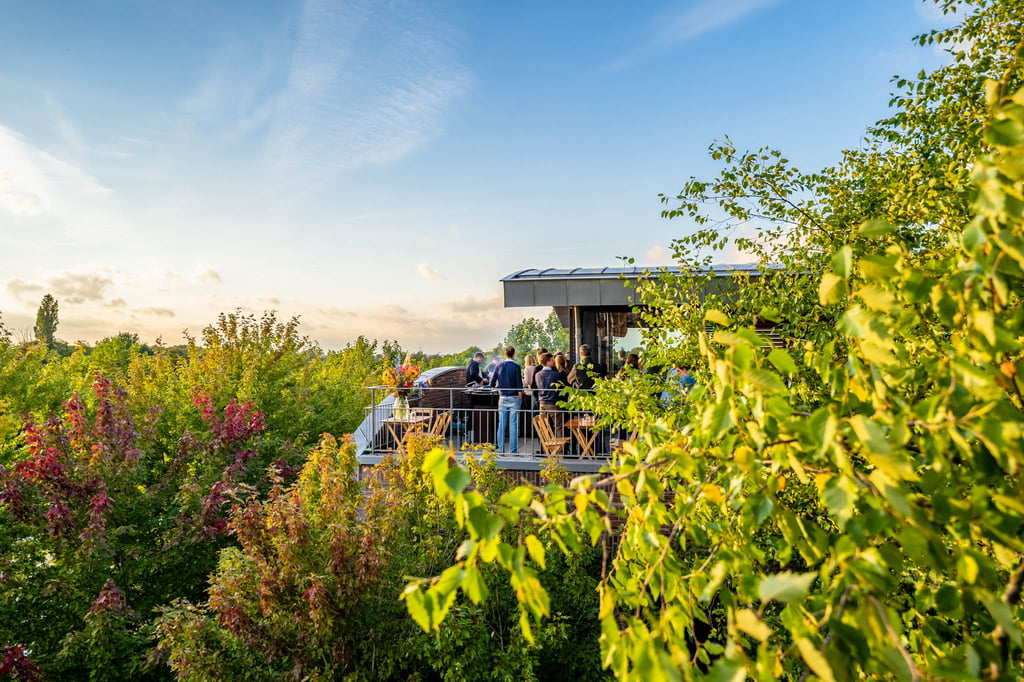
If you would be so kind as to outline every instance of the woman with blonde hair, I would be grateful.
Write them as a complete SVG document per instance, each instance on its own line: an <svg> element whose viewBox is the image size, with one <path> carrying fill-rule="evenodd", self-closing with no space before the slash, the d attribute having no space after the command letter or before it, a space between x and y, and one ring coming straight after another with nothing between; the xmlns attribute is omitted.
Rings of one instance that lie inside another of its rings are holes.
<svg viewBox="0 0 1024 682"><path fill-rule="evenodd" d="M522 407L523 410L532 414L536 412L535 401L533 391L534 385L534 376L543 368L538 363L535 357L532 353L528 353L524 359L523 382L525 397Z"/></svg>

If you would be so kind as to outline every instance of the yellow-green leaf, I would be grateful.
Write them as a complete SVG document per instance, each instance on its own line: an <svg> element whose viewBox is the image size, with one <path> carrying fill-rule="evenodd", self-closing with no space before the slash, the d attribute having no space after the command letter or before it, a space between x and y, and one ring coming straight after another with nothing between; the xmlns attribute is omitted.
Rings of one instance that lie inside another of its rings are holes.
<svg viewBox="0 0 1024 682"><path fill-rule="evenodd" d="M802 599L816 578L817 574L812 572L800 574L786 571L763 577L758 587L759 597L762 601L774 600L788 603Z"/></svg>
<svg viewBox="0 0 1024 682"><path fill-rule="evenodd" d="M819 678L825 682L834 682L835 678L830 666L824 655L808 639L799 637L795 641L802 657L809 667Z"/></svg>
<svg viewBox="0 0 1024 682"><path fill-rule="evenodd" d="M528 551L532 559L539 565L542 570L545 568L545 550L543 545L537 537L531 534L526 536L525 543Z"/></svg>
<svg viewBox="0 0 1024 682"><path fill-rule="evenodd" d="M819 286L819 300L822 305L836 304L843 300L846 294L846 283L842 278L833 273L827 273L822 276Z"/></svg>
<svg viewBox="0 0 1024 682"><path fill-rule="evenodd" d="M750 609L740 609L735 613L736 623L738 628L762 642L766 641L773 634L773 630Z"/></svg>

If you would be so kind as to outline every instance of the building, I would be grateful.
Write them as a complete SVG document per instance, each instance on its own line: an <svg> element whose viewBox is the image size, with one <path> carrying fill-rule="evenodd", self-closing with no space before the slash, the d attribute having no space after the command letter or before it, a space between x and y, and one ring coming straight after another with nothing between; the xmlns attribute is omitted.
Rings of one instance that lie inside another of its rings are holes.
<svg viewBox="0 0 1024 682"><path fill-rule="evenodd" d="M666 274L681 277L689 274L676 267L608 267L602 268L548 269L543 270L529 269L510 274L502 279L505 308L551 306L570 335L571 349L573 353L584 343L589 345L596 360L611 368L617 363L616 354L621 348L629 354L639 346L640 315L634 311L640 303L637 289L641 282ZM697 292L702 299L709 293L727 294L734 289L736 275L754 279L763 276L755 265L748 265L721 265L697 271L698 278L705 282Z"/></svg>
<svg viewBox="0 0 1024 682"><path fill-rule="evenodd" d="M677 268L618 267L532 270L521 270L502 279L505 307L552 307L570 334L571 353L584 343L590 345L596 360L611 368L617 364L617 351L633 352L641 347L638 287L643 281L664 275L686 277L690 274ZM391 389L381 386L369 388L375 397L356 435L360 466L372 467L387 453L397 450L406 432L421 428L444 438L455 451L493 441L497 419L497 396L489 390L464 386L464 367L432 369L417 381L412 415L396 415ZM597 473L624 432L615 425L597 428L592 415L565 412L561 432L542 431L545 425L536 423L537 414L524 407L519 424L519 452L514 454L498 448L498 464L515 478L535 483L544 458L550 455L561 457L566 468L573 473ZM763 274L753 265L718 266L698 272L693 279L701 300L711 292L727 295L736 290L737 277L758 278ZM758 332L772 336L766 328Z"/></svg>

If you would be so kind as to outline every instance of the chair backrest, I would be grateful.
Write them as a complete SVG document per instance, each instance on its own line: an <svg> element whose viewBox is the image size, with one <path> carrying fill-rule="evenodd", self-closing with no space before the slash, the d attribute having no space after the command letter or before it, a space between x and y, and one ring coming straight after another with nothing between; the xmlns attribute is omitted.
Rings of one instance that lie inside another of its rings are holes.
<svg viewBox="0 0 1024 682"><path fill-rule="evenodd" d="M534 428L542 442L549 441L554 437L551 425L545 415L536 415L533 419Z"/></svg>
<svg viewBox="0 0 1024 682"><path fill-rule="evenodd" d="M540 414L534 417L533 422L534 428L538 435L541 441L542 448L546 454L559 454L568 439L557 437L546 415Z"/></svg>
<svg viewBox="0 0 1024 682"><path fill-rule="evenodd" d="M452 419L452 411L446 411L438 413L431 426L429 431L430 435L442 438L445 436Z"/></svg>

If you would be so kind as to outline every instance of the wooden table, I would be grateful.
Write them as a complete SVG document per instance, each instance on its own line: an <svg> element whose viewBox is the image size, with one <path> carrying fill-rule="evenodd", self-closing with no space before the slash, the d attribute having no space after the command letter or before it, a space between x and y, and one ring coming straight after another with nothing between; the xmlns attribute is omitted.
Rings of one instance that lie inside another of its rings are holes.
<svg viewBox="0 0 1024 682"><path fill-rule="evenodd" d="M402 443L407 433L411 430L426 429L429 424L431 417L425 414L419 415L412 414L405 418L390 417L382 421L386 426L391 435L395 439L396 446Z"/></svg>
<svg viewBox="0 0 1024 682"><path fill-rule="evenodd" d="M568 420L565 423L580 445L581 449L581 457L595 457L594 444L599 433L596 427L596 419L591 416Z"/></svg>

